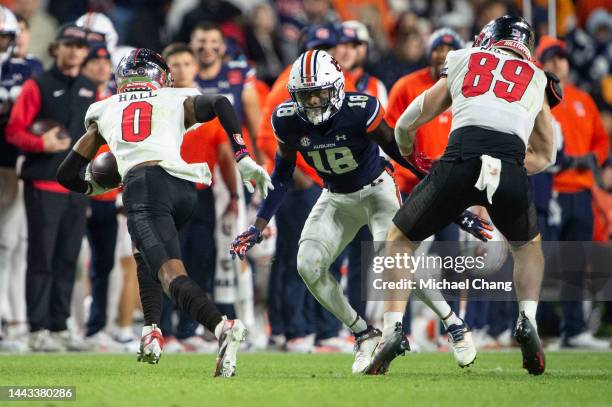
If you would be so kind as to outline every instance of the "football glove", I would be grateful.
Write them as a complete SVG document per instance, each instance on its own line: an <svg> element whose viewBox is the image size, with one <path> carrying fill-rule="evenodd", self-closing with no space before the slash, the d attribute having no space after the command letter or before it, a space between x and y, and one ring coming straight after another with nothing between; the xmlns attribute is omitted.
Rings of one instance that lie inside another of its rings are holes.
<svg viewBox="0 0 612 407"><path fill-rule="evenodd" d="M494 237L486 231L493 231L493 227L491 226L490 222L469 211L465 210L455 222L460 228L469 233L480 240L485 242Z"/></svg>
<svg viewBox="0 0 612 407"><path fill-rule="evenodd" d="M239 160L237 164L243 182L249 192L254 193L254 188L250 181L254 181L258 189L260 189L263 198L265 199L268 193L268 190L273 190L274 188L270 177L266 171L248 156L246 156Z"/></svg>
<svg viewBox="0 0 612 407"><path fill-rule="evenodd" d="M429 175L429 173L433 163L432 159L423 152L416 152L416 145L412 152L408 157L408 159L419 171Z"/></svg>
<svg viewBox="0 0 612 407"><path fill-rule="evenodd" d="M84 179L87 181L88 185L87 191L84 193L89 196L94 196L99 195L111 190L100 185L94 180L91 171L91 167L92 163L91 162L86 166Z"/></svg>
<svg viewBox="0 0 612 407"><path fill-rule="evenodd" d="M260 243L263 239L262 232L258 230L255 226L251 225L248 230L237 236L235 240L231 243L230 248L230 253L233 260L237 256L242 260L244 260L247 251L251 249L255 244Z"/></svg>
<svg viewBox="0 0 612 407"><path fill-rule="evenodd" d="M563 97L563 92L561 87L559 78L553 73L545 71L547 82L545 91L548 103L551 108L555 107L562 101Z"/></svg>

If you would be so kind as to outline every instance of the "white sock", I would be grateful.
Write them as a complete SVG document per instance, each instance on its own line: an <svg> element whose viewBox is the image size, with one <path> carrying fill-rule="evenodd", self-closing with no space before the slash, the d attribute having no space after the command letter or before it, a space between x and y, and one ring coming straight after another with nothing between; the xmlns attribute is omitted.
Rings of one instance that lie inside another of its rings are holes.
<svg viewBox="0 0 612 407"><path fill-rule="evenodd" d="M397 322L402 322L404 312L385 312L383 316L383 327L382 338L384 339L392 335L395 329Z"/></svg>
<svg viewBox="0 0 612 407"><path fill-rule="evenodd" d="M127 327L118 327L116 331L116 335L117 337L120 341L124 341L131 340L133 337L133 332L131 327L129 326L125 326Z"/></svg>
<svg viewBox="0 0 612 407"><path fill-rule="evenodd" d="M526 317L528 318L533 325L537 328L536 315L538 305L538 301L530 300L523 300L519 302L519 321L521 312L524 312Z"/></svg>
<svg viewBox="0 0 612 407"><path fill-rule="evenodd" d="M365 331L367 328L367 324L361 317L357 317L357 319L355 323L350 327L350 330L354 333L359 333Z"/></svg>
<svg viewBox="0 0 612 407"><path fill-rule="evenodd" d="M218 339L219 339L222 331L222 329L227 318L226 316L223 316L221 322L218 323L214 330L215 337Z"/></svg>
<svg viewBox="0 0 612 407"><path fill-rule="evenodd" d="M460 325L464 322L452 311L450 311L450 315L446 318L441 320L444 326L447 330L449 326L454 325Z"/></svg>

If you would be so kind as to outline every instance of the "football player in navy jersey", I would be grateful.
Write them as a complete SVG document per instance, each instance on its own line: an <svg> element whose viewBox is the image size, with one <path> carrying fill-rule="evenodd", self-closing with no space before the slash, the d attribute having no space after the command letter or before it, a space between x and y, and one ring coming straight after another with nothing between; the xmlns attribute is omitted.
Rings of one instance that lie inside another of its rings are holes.
<svg viewBox="0 0 612 407"><path fill-rule="evenodd" d="M31 77L42 70L42 65L37 59L27 57L19 52L21 43L27 48L28 38L26 32L21 33L16 16L7 8L0 6L0 78L0 198L0 254L0 298L9 298L12 312L10 318L15 335L27 332L25 300L25 216L20 186L16 170L18 149L5 141L5 129L13 103L20 92L22 84ZM18 341L2 340L2 333L0 328L0 351L24 350L25 345Z"/></svg>
<svg viewBox="0 0 612 407"><path fill-rule="evenodd" d="M328 271L330 265L363 225L369 226L375 241L383 241L390 226L393 214L400 206L399 193L389 170L390 164L379 155L379 147L389 156L405 167L417 171L401 154L394 140L393 131L383 120L384 110L376 98L362 93L344 92L344 76L338 62L323 50L310 50L301 55L293 64L288 84L291 100L277 106L272 116L272 124L279 143L273 176L274 189L259 209L255 223L232 243L231 253L242 258L253 245L261 241L261 232L279 207L284 195L291 186L298 151L324 180L325 188L305 224L301 235L297 260L298 272L316 299L352 331L356 337L355 358L352 370L355 374L364 373L381 338L381 332L367 324L349 304L339 283ZM457 343L451 342L456 360L474 360L476 351L470 334ZM463 322L451 312L447 317ZM426 301L434 296L423 293ZM482 223L478 220L475 228L482 227Z"/></svg>
<svg viewBox="0 0 612 407"><path fill-rule="evenodd" d="M244 61L231 61L223 62L227 47L220 27L213 23L206 22L196 26L191 35L190 46L198 57L200 65L200 71L195 81L199 89L205 94L221 94L229 99L241 123L248 131L248 136L255 141L260 119L259 99L254 85L255 77L255 69Z"/></svg>

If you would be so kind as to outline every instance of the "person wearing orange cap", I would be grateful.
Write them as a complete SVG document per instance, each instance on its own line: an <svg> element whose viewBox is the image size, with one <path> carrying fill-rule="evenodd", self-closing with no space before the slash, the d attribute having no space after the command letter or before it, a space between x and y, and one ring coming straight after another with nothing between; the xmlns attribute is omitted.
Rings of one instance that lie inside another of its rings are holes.
<svg viewBox="0 0 612 407"><path fill-rule="evenodd" d="M593 217L591 189L594 185L593 170L603 164L609 154L609 140L596 106L592 98L585 92L572 85L569 81L569 65L567 48L564 42L548 36L543 36L534 54L544 70L554 73L559 79L563 92L563 100L551 110L554 117L559 123L564 137L564 151L566 158L560 163L561 169L554 177L553 188L561 210L561 220L555 240L566 241L591 241L593 236ZM587 330L581 301L562 301L561 347L594 348L609 348L609 342L597 339ZM577 293L561 292L562 297L577 299Z"/></svg>

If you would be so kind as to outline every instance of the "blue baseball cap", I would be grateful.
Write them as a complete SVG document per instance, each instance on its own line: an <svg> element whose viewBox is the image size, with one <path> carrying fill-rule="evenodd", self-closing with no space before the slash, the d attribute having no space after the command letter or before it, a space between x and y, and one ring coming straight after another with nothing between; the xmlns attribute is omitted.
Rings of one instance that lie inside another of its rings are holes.
<svg viewBox="0 0 612 407"><path fill-rule="evenodd" d="M322 25L311 25L306 30L303 37L303 46L304 50L308 50L326 46L329 47L333 47L338 44L339 34L337 28L332 24L326 24Z"/></svg>
<svg viewBox="0 0 612 407"><path fill-rule="evenodd" d="M442 28L437 30L432 33L429 39L427 50L430 57L432 53L439 45L446 45L450 46L454 50L460 49L464 47L464 42L457 32L450 28Z"/></svg>
<svg viewBox="0 0 612 407"><path fill-rule="evenodd" d="M337 24L337 28L339 35L338 43L342 44L349 43L353 43L357 44L361 42L357 30L353 27L347 26L343 24Z"/></svg>

